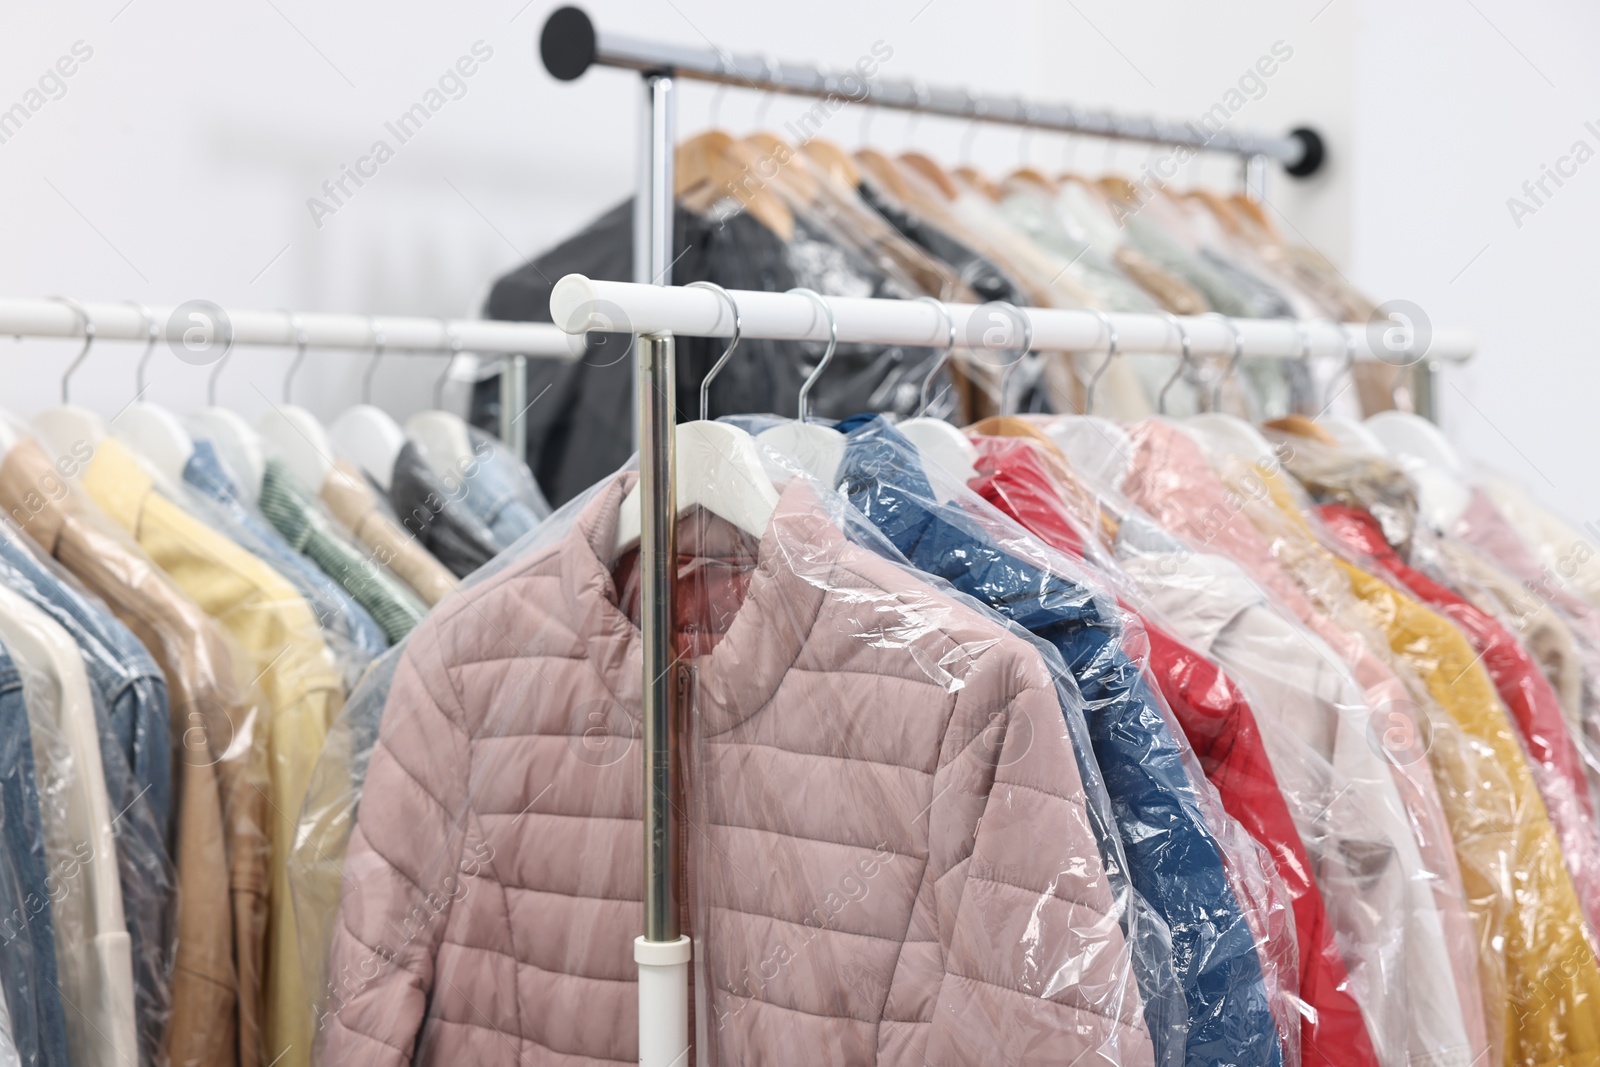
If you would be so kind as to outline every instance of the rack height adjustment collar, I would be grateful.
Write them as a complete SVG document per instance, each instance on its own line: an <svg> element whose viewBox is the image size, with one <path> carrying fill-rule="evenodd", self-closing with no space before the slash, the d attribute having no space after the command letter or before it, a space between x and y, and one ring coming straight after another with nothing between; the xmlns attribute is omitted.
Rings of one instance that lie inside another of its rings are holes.
<svg viewBox="0 0 1600 1067"><path fill-rule="evenodd" d="M634 39L601 30L583 9L565 5L550 14L540 35L539 52L547 71L558 80L571 82L596 65L813 98L842 98L861 105L1124 141L1173 146L1242 157L1274 159L1293 177L1305 178L1320 171L1327 157L1323 138L1308 126L1277 136L1223 129L1211 131L1196 124L1086 110L1069 105L1038 103L1019 98L979 96L960 88L924 85L920 81L881 79L865 82L854 72L830 72L808 65L777 62L763 57Z"/></svg>

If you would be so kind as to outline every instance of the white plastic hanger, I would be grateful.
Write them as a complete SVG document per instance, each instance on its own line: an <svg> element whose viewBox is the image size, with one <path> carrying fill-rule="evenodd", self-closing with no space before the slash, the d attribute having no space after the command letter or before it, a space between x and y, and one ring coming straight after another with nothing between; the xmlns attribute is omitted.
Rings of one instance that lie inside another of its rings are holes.
<svg viewBox="0 0 1600 1067"><path fill-rule="evenodd" d="M1418 487L1420 507L1435 529L1450 530L1471 503L1472 492L1467 483L1465 466L1453 446L1433 423L1414 414L1397 411L1384 411L1369 417L1364 424L1393 456L1399 459Z"/></svg>
<svg viewBox="0 0 1600 1067"><path fill-rule="evenodd" d="M959 429L943 419L920 416L901 422L897 428L916 448L924 464L940 468L965 484L978 475L975 466L977 455L976 448ZM925 296L918 299L933 304L940 312L946 321L948 337L947 344L924 379L920 391L920 411L927 412L931 401L930 392L937 374L950 359L955 348L955 329L952 317L943 303L932 297Z"/></svg>
<svg viewBox="0 0 1600 1067"><path fill-rule="evenodd" d="M1045 432L1067 456L1072 464L1094 483L1120 487L1132 461L1133 446L1128 434L1114 422L1093 414L1096 385L1118 353L1119 343L1118 335L1108 316L1096 309L1089 309L1100 318L1106 329L1108 338L1106 358L1086 384L1084 411L1081 415L1062 415L1044 427ZM1188 349L1187 335L1179 324L1179 328L1186 354Z"/></svg>
<svg viewBox="0 0 1600 1067"><path fill-rule="evenodd" d="M263 440L273 448L295 478L305 488L314 493L318 491L332 468L334 449L326 431L316 417L306 409L289 403L272 407L257 420L256 427ZM285 375L284 394L286 401L290 397L291 380L303 360L307 345L305 331L298 331L296 339L297 355Z"/></svg>
<svg viewBox="0 0 1600 1067"><path fill-rule="evenodd" d="M195 433L209 439L236 480L236 486L247 503L252 507L258 502L266 463L266 448L260 434L238 413L215 403L215 379L221 368L219 364L208 387L209 405L190 414L185 422ZM296 367L303 348L305 333L296 314L284 311L297 345ZM284 400L289 400L290 370L285 379Z"/></svg>
<svg viewBox="0 0 1600 1067"><path fill-rule="evenodd" d="M443 387L462 347L458 330L441 320L441 327L449 338L451 353L443 371L434 386L434 409L417 413L408 420L404 428L405 435L417 443L426 460L441 474L452 470L458 477L462 471L468 470L476 459L466 422L456 414L443 410L442 399Z"/></svg>
<svg viewBox="0 0 1600 1067"><path fill-rule="evenodd" d="M233 410L219 406L204 408L190 414L186 421L196 434L210 440L230 473L235 477L241 495L252 508L259 501L260 487L265 474L266 450L262 437L243 417Z"/></svg>
<svg viewBox="0 0 1600 1067"><path fill-rule="evenodd" d="M115 436L171 483L175 485L183 483L183 471L194 451L193 440L177 416L164 406L137 399L121 412L110 427ZM143 374L158 335L157 327L149 311L142 305L136 305L142 317L147 339L146 347L138 363L136 374L137 397L143 398L148 388ZM216 373L226 361L232 346L231 330L224 351L212 374L208 388L214 392Z"/></svg>
<svg viewBox="0 0 1600 1067"><path fill-rule="evenodd" d="M63 297L53 297L72 309L81 322L84 345L65 371L61 380L62 404L34 415L32 425L49 452L58 460L71 457L75 463L80 463L109 434L104 420L93 411L70 403L70 378L87 357L95 340L95 326L85 310L73 300Z"/></svg>
<svg viewBox="0 0 1600 1067"><path fill-rule="evenodd" d="M1352 378L1355 359L1355 338L1347 324L1337 323L1345 341L1345 356L1341 374L1337 373L1330 379L1320 412L1313 421L1327 431L1338 441L1340 448L1350 452L1384 456L1389 450L1367 427L1357 420L1333 413L1329 410ZM1332 386L1343 377L1348 383L1336 392Z"/></svg>
<svg viewBox="0 0 1600 1067"><path fill-rule="evenodd" d="M328 430L337 456L350 460L371 477L387 492L391 483L395 462L405 442L405 433L390 415L370 403L372 377L384 354L385 336L375 320L368 319L372 337L373 355L363 376L362 403L347 409L336 418Z"/></svg>
<svg viewBox="0 0 1600 1067"><path fill-rule="evenodd" d="M742 321L735 301L723 288L711 282L694 282L691 286L712 289L729 303L735 321L731 343L700 383L700 419L678 425L675 434L676 464L676 507L680 514L698 505L757 538L763 536L777 508L780 495L767 473L754 438L738 427L709 419L709 386L731 357L740 340ZM641 490L637 482L621 504L614 545L617 555L638 544L641 536Z"/></svg>
<svg viewBox="0 0 1600 1067"><path fill-rule="evenodd" d="M838 343L837 323L830 306L820 294L805 288L795 288L787 292L807 296L821 307L829 322L830 340L822 358L799 390L797 420L763 431L756 439L761 444L791 459L803 469L827 485L833 487L846 450L846 437L837 430L808 421L808 401L809 393L832 359ZM770 478L782 478L788 473L774 463L767 468Z"/></svg>
<svg viewBox="0 0 1600 1067"><path fill-rule="evenodd" d="M1210 442L1226 453L1238 456L1251 462L1271 462L1275 454L1273 448L1256 428L1241 418L1218 411L1209 411L1189 417L1184 424L1203 433ZM1212 401L1213 407L1220 406L1222 389L1227 380L1235 371L1243 356L1243 334L1231 318L1218 314L1218 318L1227 326L1233 335L1234 350L1229 362L1213 388Z"/></svg>

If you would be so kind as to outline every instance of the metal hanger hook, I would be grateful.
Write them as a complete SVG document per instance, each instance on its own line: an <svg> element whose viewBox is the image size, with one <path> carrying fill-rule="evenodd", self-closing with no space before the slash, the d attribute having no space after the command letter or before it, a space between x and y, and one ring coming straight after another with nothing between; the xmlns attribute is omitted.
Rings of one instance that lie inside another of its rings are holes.
<svg viewBox="0 0 1600 1067"><path fill-rule="evenodd" d="M770 87L762 93L758 101L753 117L752 127L759 129L769 108L776 94ZM770 57L764 57L762 61L763 65L762 78L769 84L777 81L781 70L781 64L777 59Z"/></svg>
<svg viewBox="0 0 1600 1067"><path fill-rule="evenodd" d="M831 361L838 345L838 327L836 317L828 301L818 293L808 288L794 288L786 291L790 294L804 295L821 307L829 322L830 338L828 345L821 359L816 367L803 383L799 391L797 415L798 421L802 423L808 421L808 401L810 392Z"/></svg>
<svg viewBox="0 0 1600 1067"><path fill-rule="evenodd" d="M709 130L718 128L721 104L728 87L726 82L719 82L713 90L709 109L708 124Z"/></svg>
<svg viewBox="0 0 1600 1067"><path fill-rule="evenodd" d="M383 357L386 341L386 337L377 320L369 315L368 319L373 354L363 375L361 395L362 403L371 404L371 390L373 377L377 368Z"/></svg>
<svg viewBox="0 0 1600 1067"><path fill-rule="evenodd" d="M225 320L226 326L225 346L223 351L216 361L207 382L207 401L209 406L216 406L216 392L219 375L230 357L234 342L234 333L231 321Z"/></svg>
<svg viewBox="0 0 1600 1067"><path fill-rule="evenodd" d="M947 329L947 343L924 378L919 393L919 416L925 416L932 400L930 393L938 373L952 357L955 346L955 327L953 318L947 306L935 297L925 295L917 298L919 302L929 303L937 309L944 319Z"/></svg>
<svg viewBox="0 0 1600 1067"><path fill-rule="evenodd" d="M688 284L685 288L703 288L714 292L727 302L733 317L733 334L729 344L712 366L701 383L699 393L699 417L701 421L709 421L709 390L713 381L721 372L740 343L742 332L742 319L737 304L729 293L720 285L707 281L697 281Z"/></svg>
<svg viewBox="0 0 1600 1067"><path fill-rule="evenodd" d="M308 344L308 335L296 313L280 308L282 314L286 316L296 349L296 353L290 365L287 369L283 381L282 394L284 403L291 403L291 389L292 381L306 356Z"/></svg>
<svg viewBox="0 0 1600 1067"><path fill-rule="evenodd" d="M1023 344L1016 358L1002 371L1000 385L1000 411L1002 415L1012 414L1013 410L1010 404L1010 386L1011 380L1020 364L1026 359L1032 347L1033 331L1031 321L1026 314L1014 305L1005 301L992 301L990 303L1007 309L1021 321L1024 334Z"/></svg>
<svg viewBox="0 0 1600 1067"><path fill-rule="evenodd" d="M463 346L458 325L441 318L440 323L443 332L448 340L450 353L439 376L435 382L433 390L434 408L442 411L444 388Z"/></svg>
<svg viewBox="0 0 1600 1067"><path fill-rule="evenodd" d="M146 335L146 345L136 365L136 399L143 396L147 388L146 370L156 342L159 337L159 328L149 308L139 302L125 301L140 313L143 329Z"/></svg>
<svg viewBox="0 0 1600 1067"><path fill-rule="evenodd" d="M96 330L94 323L83 307L71 298L60 296L50 298L68 306L80 320L81 333L84 338L84 345L63 373L61 381L61 400L63 405L69 404L69 389L71 377L87 357L95 340Z"/></svg>
<svg viewBox="0 0 1600 1067"><path fill-rule="evenodd" d="M1312 365L1312 342L1309 324L1303 320L1295 319L1295 327L1301 343L1300 360L1306 382L1314 385L1314 377Z"/></svg>
<svg viewBox="0 0 1600 1067"><path fill-rule="evenodd" d="M1234 374L1244 354L1244 342L1242 332L1231 317L1214 312L1207 315L1219 319L1224 323L1233 335L1234 343L1233 355L1213 387L1212 400L1212 410L1220 410L1223 387Z"/></svg>
<svg viewBox="0 0 1600 1067"><path fill-rule="evenodd" d="M1181 319L1169 311L1163 311L1162 314L1178 333L1180 341L1181 356L1179 364L1172 375L1162 387L1158 394L1158 414L1166 415L1166 398L1171 388L1182 376L1185 370L1193 366L1192 352L1190 336Z"/></svg>
<svg viewBox="0 0 1600 1067"><path fill-rule="evenodd" d="M1107 371L1118 353L1119 343L1118 333L1110 318L1104 311L1097 309L1087 309L1101 321L1105 328L1108 338L1106 358L1100 365L1087 383L1085 390L1084 415L1093 414L1095 391L1098 383Z"/></svg>

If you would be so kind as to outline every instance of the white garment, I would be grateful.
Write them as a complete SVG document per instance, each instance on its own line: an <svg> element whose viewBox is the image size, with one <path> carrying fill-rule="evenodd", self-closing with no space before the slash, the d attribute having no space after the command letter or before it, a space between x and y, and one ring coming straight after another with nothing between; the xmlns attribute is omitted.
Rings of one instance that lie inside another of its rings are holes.
<svg viewBox="0 0 1600 1067"><path fill-rule="evenodd" d="M1340 889L1324 895L1328 911L1351 971L1352 986L1385 1067L1416 1065L1470 1067L1471 1053L1443 927L1427 871L1373 725L1363 691L1337 653L1272 602L1239 566L1225 557L1189 551L1141 516L1128 516L1121 522L1118 561L1161 615L1183 638L1217 660L1249 695L1269 757L1307 848L1319 859L1318 885ZM1322 759L1313 764L1293 737Z"/></svg>
<svg viewBox="0 0 1600 1067"><path fill-rule="evenodd" d="M130 937L126 929L112 823L114 817L104 779L93 700L80 652L71 637L52 619L0 583L0 636L22 673L39 789L56 953L71 1062L88 1067L129 1067L138 1063Z"/></svg>

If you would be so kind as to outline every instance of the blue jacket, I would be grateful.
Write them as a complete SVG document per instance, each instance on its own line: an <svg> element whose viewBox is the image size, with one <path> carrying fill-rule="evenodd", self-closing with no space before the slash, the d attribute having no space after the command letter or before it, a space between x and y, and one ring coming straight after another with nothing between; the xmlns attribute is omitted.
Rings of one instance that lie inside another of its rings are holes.
<svg viewBox="0 0 1600 1067"><path fill-rule="evenodd" d="M915 567L937 576L1048 642L1060 652L1083 694L1089 732L1122 838L1134 884L1171 928L1175 964L1186 995L1189 1019L1187 1067L1281 1067L1282 1056L1253 936L1226 877L1217 843L1207 826L1159 700L1147 684L1138 665L1120 649L1121 628L1114 604L1064 570L1048 570L1003 551L963 507L938 503L911 444L880 417L857 416L837 425L850 439L838 481L852 503ZM1013 524L976 500L971 510L984 509L994 524Z"/></svg>
<svg viewBox="0 0 1600 1067"><path fill-rule="evenodd" d="M10 535L0 534L0 580L63 626L82 654L96 716L104 777L111 805L124 912L132 949L136 1016L141 1055L155 1062L161 1052L164 1027L170 1012L170 975L175 939L176 880L168 842L171 807L171 725L165 678L139 640L101 604L46 569Z"/></svg>
<svg viewBox="0 0 1600 1067"><path fill-rule="evenodd" d="M12 1036L23 1063L47 1067L68 1067L64 1011L59 989L50 904L53 887L49 883L29 723L21 674L5 649L0 646L0 978L12 1027Z"/></svg>
<svg viewBox="0 0 1600 1067"><path fill-rule="evenodd" d="M528 469L508 450L476 427L468 427L468 433L474 449L474 461L469 469L460 473L467 489L462 498L467 507L487 525L503 550L535 528L549 515L551 510Z"/></svg>
<svg viewBox="0 0 1600 1067"><path fill-rule="evenodd" d="M242 501L237 487L210 440L197 438L190 458L183 471L184 482L198 494L205 508L200 517L284 576L313 608L322 630L341 639L352 661L346 687L352 689L369 664L389 646L382 630L373 617L331 578L286 542L280 533Z"/></svg>

